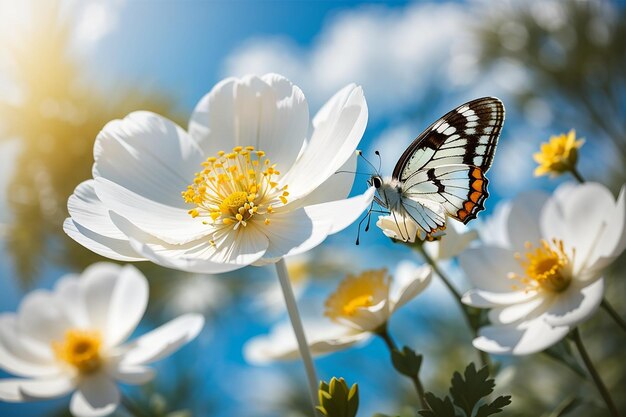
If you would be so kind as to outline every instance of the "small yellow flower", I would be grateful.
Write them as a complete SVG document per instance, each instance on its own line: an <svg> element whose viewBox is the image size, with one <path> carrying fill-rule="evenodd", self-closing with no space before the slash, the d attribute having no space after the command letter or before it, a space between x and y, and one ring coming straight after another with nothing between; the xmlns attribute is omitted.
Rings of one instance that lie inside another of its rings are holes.
<svg viewBox="0 0 626 417"><path fill-rule="evenodd" d="M557 176L565 172L572 171L576 166L578 155L578 150L584 143L583 139L576 140L576 134L574 128L567 134L563 134L556 136L551 136L549 142L545 142L541 144L540 152L533 154L535 160L539 165L534 171L535 176L541 176L549 173L553 176Z"/></svg>

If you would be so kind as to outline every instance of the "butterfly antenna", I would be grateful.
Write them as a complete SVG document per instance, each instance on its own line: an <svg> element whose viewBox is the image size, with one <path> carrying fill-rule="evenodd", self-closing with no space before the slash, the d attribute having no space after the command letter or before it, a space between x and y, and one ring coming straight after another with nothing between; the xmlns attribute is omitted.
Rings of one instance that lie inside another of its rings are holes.
<svg viewBox="0 0 626 417"><path fill-rule="evenodd" d="M379 175L382 165L382 159L379 151L377 150L376 149L375 153L377 156L379 160L379 166L377 172Z"/></svg>
<svg viewBox="0 0 626 417"><path fill-rule="evenodd" d="M365 215L360 221L358 225L358 228L356 241L356 245L360 245L360 234L362 223L366 220L364 219L368 219L365 230L366 233L369 229L372 211L373 209L374 202L373 200L370 206L370 207Z"/></svg>
<svg viewBox="0 0 626 417"><path fill-rule="evenodd" d="M344 173L348 173L358 175L364 175L371 176L371 174L366 173L354 172L356 171L339 170L341 171L336 171L335 174Z"/></svg>
<svg viewBox="0 0 626 417"><path fill-rule="evenodd" d="M375 169L377 168L367 159L365 157L362 152L363 151L357 150L357 154L369 165L374 169L377 174L378 174L379 171Z"/></svg>

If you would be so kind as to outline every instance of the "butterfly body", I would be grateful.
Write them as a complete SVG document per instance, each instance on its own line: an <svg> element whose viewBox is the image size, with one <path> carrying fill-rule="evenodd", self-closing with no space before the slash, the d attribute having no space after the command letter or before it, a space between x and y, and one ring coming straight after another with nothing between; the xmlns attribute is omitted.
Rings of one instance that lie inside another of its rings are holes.
<svg viewBox="0 0 626 417"><path fill-rule="evenodd" d="M486 172L491 164L504 119L504 106L498 98L484 97L464 104L449 112L419 135L400 157L391 177L383 179L380 175L373 175L368 182L377 189L376 202L393 216L400 231L404 230L408 233L407 221L415 221L427 239L445 229L446 217L451 217L464 223L476 218L478 212L484 209L484 201L488 197Z"/></svg>

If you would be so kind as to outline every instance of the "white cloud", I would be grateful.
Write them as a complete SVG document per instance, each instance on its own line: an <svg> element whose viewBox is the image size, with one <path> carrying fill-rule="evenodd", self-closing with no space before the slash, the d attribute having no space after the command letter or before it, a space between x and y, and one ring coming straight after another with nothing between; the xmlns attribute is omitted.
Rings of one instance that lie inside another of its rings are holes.
<svg viewBox="0 0 626 417"><path fill-rule="evenodd" d="M75 41L79 49L84 49L92 46L116 28L118 23L120 9L125 4L123 0L92 0L78 3L76 10L75 20L76 24L74 32Z"/></svg>
<svg viewBox="0 0 626 417"><path fill-rule="evenodd" d="M0 0L0 43L13 42L19 40L23 33L35 27L42 18L49 18L49 13L58 13L59 22L69 22L73 45L81 52L87 52L95 47L96 43L116 29L121 11L127 0L61 0L57 11L54 2L42 2L35 0L14 1L10 0Z"/></svg>
<svg viewBox="0 0 626 417"><path fill-rule="evenodd" d="M316 106L348 82L355 82L364 86L370 108L371 118L391 114L419 102L430 91L444 86L446 90L471 82L475 73L475 42L469 34L468 26L470 7L460 4L449 3L445 4L413 4L400 9L381 6L365 6L342 12L325 25L309 50L305 50L282 38L258 38L248 41L226 59L223 71L225 75L239 75L272 71L283 73L301 86Z"/></svg>

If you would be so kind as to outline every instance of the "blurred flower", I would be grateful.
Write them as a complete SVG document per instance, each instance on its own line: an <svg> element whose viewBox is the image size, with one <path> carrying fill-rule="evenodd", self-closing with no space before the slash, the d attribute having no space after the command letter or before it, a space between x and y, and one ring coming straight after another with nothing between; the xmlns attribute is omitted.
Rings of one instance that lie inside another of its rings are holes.
<svg viewBox="0 0 626 417"><path fill-rule="evenodd" d="M440 232L436 232L432 239L422 242L426 237L415 221L395 213L394 215L390 215L380 216L376 224L383 232L384 234L392 239L402 241L406 243L412 243L423 244L425 249L434 260L442 260L454 258L460 253L474 240L478 237L478 232L469 229L464 224L455 221L446 223L448 226L445 231ZM407 235L407 240L402 238Z"/></svg>
<svg viewBox="0 0 626 417"><path fill-rule="evenodd" d="M498 218L502 221L491 223L505 230L493 230L494 239L483 246L469 249L460 255L460 263L475 288L465 294L462 300L467 304L481 308L490 308L489 317L492 324L481 328L473 343L476 348L492 353L503 353L522 355L542 351L565 337L571 329L591 316L602 301L604 294L603 270L626 248L626 187L622 188L617 202L604 186L592 182L579 185L564 184L548 200L541 194L525 194L508 204Z"/></svg>
<svg viewBox="0 0 626 417"><path fill-rule="evenodd" d="M105 416L114 412L120 401L120 393L115 382L142 384L152 379L156 373L145 365L170 355L198 335L205 321L198 315L183 315L127 344L121 345L133 332L144 314L148 298L148 284L144 276L133 266L122 267L107 263L98 263L87 268L80 277L72 275L61 278L53 291L36 290L25 297L16 314L5 313L0 316L0 367L22 378L0 380L0 397L3 401L20 402L61 397L75 391L70 402L70 412L76 416Z"/></svg>
<svg viewBox="0 0 626 417"><path fill-rule="evenodd" d="M355 176L350 174L332 175L340 168L353 170L356 162L355 149L364 131L367 120L367 107L361 87L352 85L345 87L326 103L312 121L312 135L308 138L309 117L307 101L300 89L282 76L269 74L262 77L228 78L219 83L198 104L191 118L188 133L167 119L150 112L136 112L106 125L95 141L93 179L79 185L68 201L69 216L64 225L65 231L77 241L97 253L117 260L148 260L163 266L192 272L215 273L230 271L247 265L273 262L282 257L304 252L318 245L330 234L337 232L351 224L368 205L373 195L373 187L362 195L346 200Z"/></svg>
<svg viewBox="0 0 626 417"><path fill-rule="evenodd" d="M433 260L438 261L448 260L454 258L464 251L478 236L477 230L470 230L465 224L455 221L447 222L447 227L443 236L436 240L423 242L424 249Z"/></svg>
<svg viewBox="0 0 626 417"><path fill-rule="evenodd" d="M216 276L206 275L194 275L175 280L170 280L171 284L167 290L167 301L164 307L174 314L194 313L207 314L215 312L219 309L228 304L231 298L230 291L222 279Z"/></svg>
<svg viewBox="0 0 626 417"><path fill-rule="evenodd" d="M385 270L369 270L357 275L348 275L340 284L337 289L326 301L324 315L332 320L331 324L327 321L304 325L312 354L324 354L343 349L371 338L390 318L397 310L424 290L431 280L431 269L427 266L420 267L410 262L406 261L399 264L392 281ZM283 326L276 326L269 335L255 337L246 344L244 354L249 362L260 363L276 360L293 359L299 357L295 338L291 330Z"/></svg>
<svg viewBox="0 0 626 417"><path fill-rule="evenodd" d="M258 313L264 315L268 318L275 318L285 311L285 305L284 296L280 285L278 281L274 279L270 282L251 289L255 292L251 302L254 308L258 309ZM312 260L308 252L287 258L286 262L289 278L296 301L300 298L308 285L311 274Z"/></svg>
<svg viewBox="0 0 626 417"><path fill-rule="evenodd" d="M412 243L415 242L418 235L421 241L424 237L422 236L423 232L419 227L415 221L408 217L403 216L396 212L393 216L392 214L377 217L379 218L375 225L380 228L387 237L399 241ZM402 225L402 230L400 230L400 225Z"/></svg>
<svg viewBox="0 0 626 417"><path fill-rule="evenodd" d="M576 140L575 130L573 129L567 134L563 134L556 136L551 136L549 142L545 142L541 144L541 151L533 155L534 159L539 165L534 171L535 176L540 176L548 174L552 176L557 176L563 173L571 171L575 169L578 158L578 150L584 143L583 139Z"/></svg>

